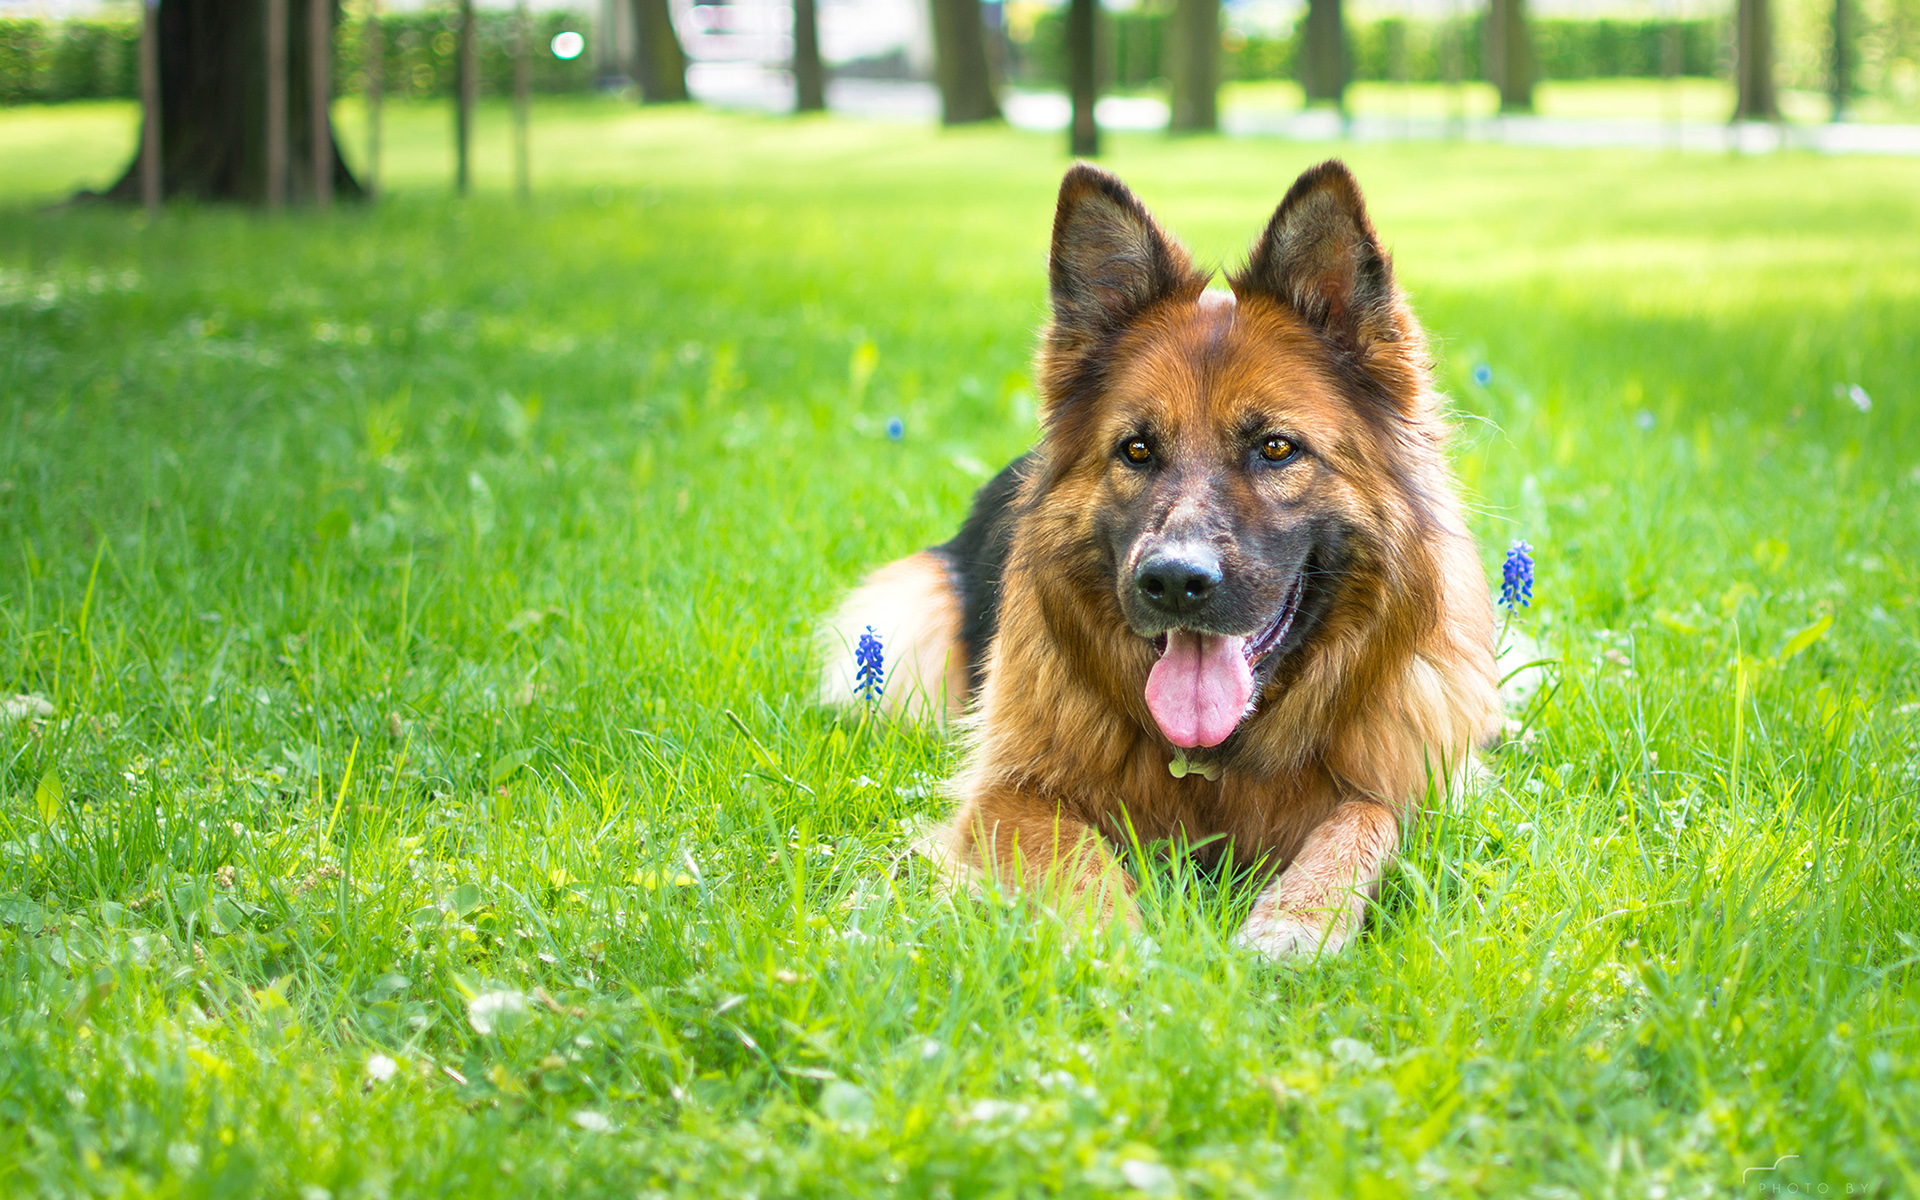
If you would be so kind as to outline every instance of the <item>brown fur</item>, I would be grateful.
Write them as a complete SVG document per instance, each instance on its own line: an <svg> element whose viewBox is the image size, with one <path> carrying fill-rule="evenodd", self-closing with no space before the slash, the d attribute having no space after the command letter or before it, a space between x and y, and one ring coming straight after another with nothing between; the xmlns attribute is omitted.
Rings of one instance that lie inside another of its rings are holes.
<svg viewBox="0 0 1920 1200"><path fill-rule="evenodd" d="M1448 431L1431 386L1425 339L1395 284L1350 173L1331 162L1301 176L1225 293L1206 291L1206 278L1120 182L1092 167L1076 166L1063 182L1051 256L1054 314L1038 358L1044 439L1020 490L1000 604L946 848L958 860L1054 902L1132 921L1130 892L1112 851L1129 826L1141 840L1226 838L1235 860L1275 873L1241 935L1269 955L1340 947L1359 930L1363 905L1429 790L1449 791L1497 719L1490 599L1444 455ZM1113 447L1149 423L1190 456L1230 462L1239 430L1270 425L1295 432L1312 453L1282 472L1231 474L1204 496L1178 497L1151 518L1166 524L1196 516L1185 508L1227 508L1234 520L1338 524L1349 554L1313 631L1260 681L1257 707L1223 745L1198 755L1220 766L1218 781L1170 775L1171 747L1148 711L1142 692L1157 651L1128 624L1102 522L1146 504L1144 476L1116 464Z"/></svg>
<svg viewBox="0 0 1920 1200"><path fill-rule="evenodd" d="M959 716L966 702L967 664L965 649L959 637L960 614L947 569L930 552L922 552L873 571L846 599L819 634L821 660L829 666L820 679L819 697L824 703L851 704L856 697L852 650L869 624L883 641L890 666L881 701L884 712L943 724Z"/></svg>

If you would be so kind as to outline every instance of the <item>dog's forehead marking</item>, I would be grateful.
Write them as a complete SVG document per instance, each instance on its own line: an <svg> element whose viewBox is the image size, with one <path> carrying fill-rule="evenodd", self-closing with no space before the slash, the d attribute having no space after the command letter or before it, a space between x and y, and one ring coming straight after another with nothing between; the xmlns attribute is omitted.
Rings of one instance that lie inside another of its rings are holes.
<svg viewBox="0 0 1920 1200"><path fill-rule="evenodd" d="M1195 300L1195 310L1204 331L1205 349L1211 354L1217 354L1222 347L1233 324L1237 301L1232 292L1218 288L1208 288Z"/></svg>

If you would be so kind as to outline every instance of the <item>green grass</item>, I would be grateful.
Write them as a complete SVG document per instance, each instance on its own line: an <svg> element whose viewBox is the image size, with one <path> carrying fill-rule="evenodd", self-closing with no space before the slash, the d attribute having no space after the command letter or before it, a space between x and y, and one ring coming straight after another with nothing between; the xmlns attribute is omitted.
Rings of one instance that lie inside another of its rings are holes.
<svg viewBox="0 0 1920 1200"><path fill-rule="evenodd" d="M1276 968L1227 946L1252 896L1155 854L1137 859L1151 944L1072 937L1015 903L943 900L907 849L956 753L936 736L825 713L808 703L804 642L813 616L865 567L949 533L981 476L1033 438L1028 366L1060 154L1054 138L577 106L548 110L536 204L513 205L492 167L464 205L396 151L392 202L324 217L178 209L151 227L127 210L33 211L45 192L0 122L0 477L0 693L42 697L0 725L0 1193L197 1196L994 1194L1760 1196L1763 1180L1885 1196L1920 1188L1915 798L1920 790L1920 162L1370 146L1347 149L1437 347L1489 573L1513 536L1538 547L1538 606L1520 620L1562 660L1558 686L1466 811L1424 823L1359 945L1339 960ZM1319 146L1116 137L1110 160L1202 255L1230 261Z"/></svg>

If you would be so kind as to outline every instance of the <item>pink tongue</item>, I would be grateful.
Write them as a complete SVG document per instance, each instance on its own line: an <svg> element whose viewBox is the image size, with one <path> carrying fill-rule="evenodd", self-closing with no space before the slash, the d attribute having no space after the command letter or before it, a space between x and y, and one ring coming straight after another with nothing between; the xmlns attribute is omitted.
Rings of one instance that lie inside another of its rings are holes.
<svg viewBox="0 0 1920 1200"><path fill-rule="evenodd" d="M1167 648L1149 675L1145 691L1146 704L1164 735L1176 746L1186 748L1215 746L1227 739L1240 722L1252 694L1252 671L1243 654L1247 639L1174 630L1167 634Z"/></svg>

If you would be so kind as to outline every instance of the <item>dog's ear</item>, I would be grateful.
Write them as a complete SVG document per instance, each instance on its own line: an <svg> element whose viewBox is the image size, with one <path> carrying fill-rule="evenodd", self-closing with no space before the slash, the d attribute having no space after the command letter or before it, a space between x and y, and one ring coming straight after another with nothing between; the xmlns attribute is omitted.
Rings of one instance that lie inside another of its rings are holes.
<svg viewBox="0 0 1920 1200"><path fill-rule="evenodd" d="M1069 169L1061 185L1052 237L1049 270L1053 319L1048 338L1050 351L1071 354L1107 334L1158 301L1204 288L1205 280L1196 274L1184 249L1162 231L1137 197L1113 175L1083 162Z"/></svg>
<svg viewBox="0 0 1920 1200"><path fill-rule="evenodd" d="M1303 173L1294 183L1255 245L1245 269L1229 278L1236 295L1263 294L1278 301L1341 348L1365 360L1378 348L1411 340L1415 336L1409 316L1395 286L1389 261L1368 218L1359 185L1343 163L1331 159Z"/></svg>

